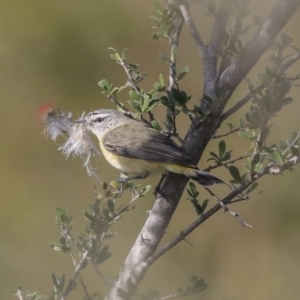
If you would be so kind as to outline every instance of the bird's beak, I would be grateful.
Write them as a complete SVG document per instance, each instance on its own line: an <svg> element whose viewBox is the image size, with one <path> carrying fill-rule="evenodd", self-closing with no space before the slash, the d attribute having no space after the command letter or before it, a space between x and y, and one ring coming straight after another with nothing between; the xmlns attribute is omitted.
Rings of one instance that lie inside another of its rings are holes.
<svg viewBox="0 0 300 300"><path fill-rule="evenodd" d="M79 123L80 124L87 124L87 121L84 119L80 119L82 120L78 120L72 123L77 124Z"/></svg>

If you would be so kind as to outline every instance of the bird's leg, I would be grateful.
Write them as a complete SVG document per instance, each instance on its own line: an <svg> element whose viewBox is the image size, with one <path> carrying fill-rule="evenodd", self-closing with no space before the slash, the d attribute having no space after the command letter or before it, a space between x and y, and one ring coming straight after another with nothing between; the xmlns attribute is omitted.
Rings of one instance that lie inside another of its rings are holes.
<svg viewBox="0 0 300 300"><path fill-rule="evenodd" d="M159 192L160 193L161 193L160 190L162 184L166 176L166 174L163 174L161 177L159 182L155 188L153 193L155 196L156 198Z"/></svg>
<svg viewBox="0 0 300 300"><path fill-rule="evenodd" d="M121 177L119 177L117 181L119 182L121 186L120 189L120 193L122 194L124 189L124 185L129 181L139 179L146 179L144 178L148 177L149 173L146 173L142 175L130 176L127 175L129 174L122 172L121 173Z"/></svg>
<svg viewBox="0 0 300 300"><path fill-rule="evenodd" d="M130 176L128 176L128 174L122 172L122 174L126 175L128 177L122 177L118 178L118 182L121 183L125 183L132 180L140 179L144 179L148 177L149 173L146 173L142 175Z"/></svg>

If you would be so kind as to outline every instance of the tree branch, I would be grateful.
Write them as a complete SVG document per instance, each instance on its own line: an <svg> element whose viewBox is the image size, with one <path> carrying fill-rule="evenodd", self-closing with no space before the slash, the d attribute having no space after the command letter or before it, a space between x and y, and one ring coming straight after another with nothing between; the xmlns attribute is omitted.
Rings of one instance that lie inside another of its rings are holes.
<svg viewBox="0 0 300 300"><path fill-rule="evenodd" d="M179 7L183 17L186 25L187 25L188 29L194 40L197 48L200 53L203 54L205 46L205 45L200 36L197 30L191 17L187 7L185 3L181 2L181 4L179 4Z"/></svg>
<svg viewBox="0 0 300 300"><path fill-rule="evenodd" d="M227 4L228 6L228 0L223 0L221 3L215 18L215 21L210 40L209 47L212 52L216 56L218 56L219 50L220 50L223 43L224 38L224 34L226 31L226 27L228 22L229 16L228 9Z"/></svg>
<svg viewBox="0 0 300 300"><path fill-rule="evenodd" d="M220 203L209 210L183 231L183 233L168 244L155 253L158 246L176 209L188 180L185 176L171 173L167 176L162 186L152 209L143 227L127 257L117 279L105 300L120 300L129 299L144 276L148 267L157 259L181 240L221 208ZM225 106L227 101L237 86L255 64L296 10L300 4L299 0L282 0L277 4L264 24L248 44L239 58L222 73L219 84L221 95L226 95L226 99L208 116L203 120L194 118L182 146L184 152L193 160L198 162L211 138L220 124L220 116ZM216 59L208 53L204 58L203 65L205 79L204 84L204 92L213 99L215 99L216 65ZM195 27L188 13L186 6L181 3L180 8L186 23L196 43L198 49L202 54L206 48ZM256 180L264 174L258 174L253 177L253 179L240 186L223 199L223 203L227 204L248 187Z"/></svg>
<svg viewBox="0 0 300 300"><path fill-rule="evenodd" d="M215 135L211 138L214 139L215 139L227 136L231 134L236 132L243 131L249 127L249 124L247 124L241 128L236 128L229 131L223 134Z"/></svg>
<svg viewBox="0 0 300 300"><path fill-rule="evenodd" d="M252 155L249 154L247 155L238 157L238 158L230 160L231 161L226 162L218 163L212 166L210 166L207 168L203 169L203 171L205 171L209 172L213 169L223 166L226 166L230 164L233 164L238 161L249 157Z"/></svg>
<svg viewBox="0 0 300 300"><path fill-rule="evenodd" d="M62 298L60 299L62 300L66 300L68 296L68 295L72 290L74 287L75 281L77 277L80 273L80 271L82 268L87 259L88 254L91 248L91 244L88 249L83 253L81 258L77 264L72 276L71 279L70 279Z"/></svg>
<svg viewBox="0 0 300 300"><path fill-rule="evenodd" d="M221 76L220 85L222 92L235 89L237 86L246 76L250 70L269 46L298 8L300 5L300 1L296 0L280 0L275 6L268 17L260 28L244 48L240 56L228 67L225 70Z"/></svg>
<svg viewBox="0 0 300 300"><path fill-rule="evenodd" d="M224 205L227 205L238 201L232 201L234 198L248 188L253 183L266 174L270 174L277 175L297 164L300 162L300 157L293 157L287 162L281 165L276 165L275 163L271 163L267 166L262 169L260 173L256 174L252 179L248 180L245 184L241 185L221 200ZM218 203L201 216L186 228L177 236L172 240L161 248L147 260L148 267L154 263L155 261L172 248L181 241L183 240L200 225L218 211L222 208L222 204Z"/></svg>
<svg viewBox="0 0 300 300"><path fill-rule="evenodd" d="M208 188L206 186L205 188L213 198L215 198L217 202L221 205L225 212L228 212L233 216L245 227L252 229L252 225L248 224L241 219L239 214L237 213L236 213L230 209Z"/></svg>
<svg viewBox="0 0 300 300"><path fill-rule="evenodd" d="M240 100L233 106L220 116L220 124L225 121L225 120L236 112L242 107L250 101L257 92L255 90L251 90L249 93ZM262 90L265 86L264 84L260 84L257 89L260 90Z"/></svg>

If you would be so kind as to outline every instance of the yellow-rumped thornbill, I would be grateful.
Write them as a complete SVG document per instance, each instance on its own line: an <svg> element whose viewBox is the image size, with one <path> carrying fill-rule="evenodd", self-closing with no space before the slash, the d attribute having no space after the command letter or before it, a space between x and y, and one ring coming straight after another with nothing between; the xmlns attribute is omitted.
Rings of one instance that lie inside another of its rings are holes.
<svg viewBox="0 0 300 300"><path fill-rule="evenodd" d="M145 123L131 118L118 111L111 109L99 109L90 113L82 120L90 131L96 135L99 140L100 147L103 154L107 161L114 167L129 176L124 181L136 179L142 179L153 174L164 174L171 172L184 175L194 180L204 186L210 186L214 184L220 184L224 182L213 175L199 169L195 163L183 152L179 146L168 137Z"/></svg>

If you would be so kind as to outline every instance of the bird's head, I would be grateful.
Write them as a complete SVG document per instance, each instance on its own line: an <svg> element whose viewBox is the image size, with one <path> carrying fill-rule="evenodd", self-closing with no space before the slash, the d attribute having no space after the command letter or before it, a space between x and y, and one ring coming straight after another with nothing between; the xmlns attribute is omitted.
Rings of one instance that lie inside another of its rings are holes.
<svg viewBox="0 0 300 300"><path fill-rule="evenodd" d="M91 131L99 138L104 134L108 132L111 129L122 123L126 122L128 119L125 115L118 111L111 109L101 109L90 112L88 115L80 121L80 122L84 123L87 129Z"/></svg>

